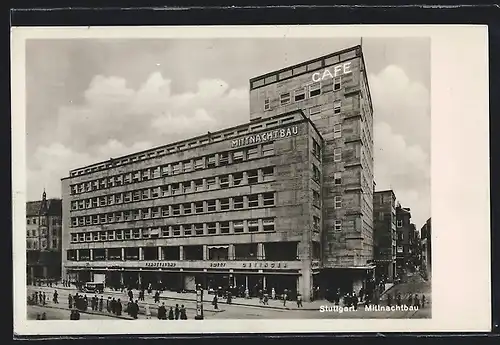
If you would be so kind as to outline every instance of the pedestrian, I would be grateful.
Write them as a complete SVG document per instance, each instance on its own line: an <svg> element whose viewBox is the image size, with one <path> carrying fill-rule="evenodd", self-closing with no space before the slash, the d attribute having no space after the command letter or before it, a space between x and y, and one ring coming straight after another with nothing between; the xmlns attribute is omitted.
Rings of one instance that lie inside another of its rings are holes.
<svg viewBox="0 0 500 345"><path fill-rule="evenodd" d="M160 301L160 292L157 290L154 296L154 301L155 303L159 303Z"/></svg>
<svg viewBox="0 0 500 345"><path fill-rule="evenodd" d="M227 296L227 304L231 304L232 302L232 292L230 291L228 291Z"/></svg>
<svg viewBox="0 0 500 345"><path fill-rule="evenodd" d="M164 302L158 309L157 316L158 319L162 320L166 319L166 310Z"/></svg>
<svg viewBox="0 0 500 345"><path fill-rule="evenodd" d="M68 297L68 305L69 309L72 309L73 303L73 298L71 294L69 294Z"/></svg>
<svg viewBox="0 0 500 345"><path fill-rule="evenodd" d="M354 310L357 310L359 301L357 296L356 293L353 293L351 297L353 308L354 306Z"/></svg>
<svg viewBox="0 0 500 345"><path fill-rule="evenodd" d="M422 299L421 300L422 302L421 305L423 309L425 306L426 300L425 295L422 295Z"/></svg>
<svg viewBox="0 0 500 345"><path fill-rule="evenodd" d="M214 295L212 302L212 304L217 311L218 308L218 299L217 295Z"/></svg>
<svg viewBox="0 0 500 345"><path fill-rule="evenodd" d="M274 301L276 298L276 292L274 286L271 291L271 297Z"/></svg>
<svg viewBox="0 0 500 345"><path fill-rule="evenodd" d="M181 305L180 312L180 318L181 320L185 320L189 319L187 317L186 310L184 306L185 305Z"/></svg>
<svg viewBox="0 0 500 345"><path fill-rule="evenodd" d="M53 302L56 304L58 304L58 293L56 289L53 295Z"/></svg>
<svg viewBox="0 0 500 345"><path fill-rule="evenodd" d="M389 306L389 308L392 304L392 296L389 292L387 295L387 306Z"/></svg>
<svg viewBox="0 0 500 345"><path fill-rule="evenodd" d="M401 306L402 304L402 299L401 294L399 291L396 298L396 302L397 306Z"/></svg>
<svg viewBox="0 0 500 345"><path fill-rule="evenodd" d="M45 312L43 312L41 318L41 320L47 320L47 317Z"/></svg>
<svg viewBox="0 0 500 345"><path fill-rule="evenodd" d="M297 307L299 308L303 307L302 300L302 296L299 292L297 295Z"/></svg>
<svg viewBox="0 0 500 345"><path fill-rule="evenodd" d="M46 301L46 296L45 292L43 292L42 299L43 305L46 305L47 299Z"/></svg>
<svg viewBox="0 0 500 345"><path fill-rule="evenodd" d="M41 314L38 313L37 316L36 320L37 318L37 320L41 320Z"/></svg>
<svg viewBox="0 0 500 345"><path fill-rule="evenodd" d="M408 300L408 306L412 306L414 303L413 304L414 300L413 302L413 296L414 295L410 294Z"/></svg>
<svg viewBox="0 0 500 345"><path fill-rule="evenodd" d="M175 320L178 320L180 315L180 311L179 306L180 305L176 304L174 313L175 315Z"/></svg>
<svg viewBox="0 0 500 345"><path fill-rule="evenodd" d="M361 302L362 303L364 299L365 291L363 287L361 287L359 291L359 302Z"/></svg>
<svg viewBox="0 0 500 345"><path fill-rule="evenodd" d="M106 302L106 308L107 312L111 312L111 297L108 296L108 298Z"/></svg>
<svg viewBox="0 0 500 345"><path fill-rule="evenodd" d="M151 312L149 304L145 304L145 311L146 319L151 319Z"/></svg>
<svg viewBox="0 0 500 345"><path fill-rule="evenodd" d="M133 300L133 294L132 290L129 290L128 292L128 296L131 301Z"/></svg>
<svg viewBox="0 0 500 345"><path fill-rule="evenodd" d="M101 312L103 311L103 307L104 303L103 297L102 295L99 301L99 311Z"/></svg>
<svg viewBox="0 0 500 345"><path fill-rule="evenodd" d="M265 294L264 295L263 304L265 305L269 305L269 297L267 293Z"/></svg>
<svg viewBox="0 0 500 345"><path fill-rule="evenodd" d="M420 302L417 294L415 294L414 299L414 306L417 308L421 307L420 306Z"/></svg>
<svg viewBox="0 0 500 345"><path fill-rule="evenodd" d="M116 303L116 308L117 316L121 316L122 315L122 311L123 305L122 307L121 299L118 299Z"/></svg>
<svg viewBox="0 0 500 345"><path fill-rule="evenodd" d="M169 310L168 315L168 319L170 320L174 320L174 312L172 307L170 307Z"/></svg>

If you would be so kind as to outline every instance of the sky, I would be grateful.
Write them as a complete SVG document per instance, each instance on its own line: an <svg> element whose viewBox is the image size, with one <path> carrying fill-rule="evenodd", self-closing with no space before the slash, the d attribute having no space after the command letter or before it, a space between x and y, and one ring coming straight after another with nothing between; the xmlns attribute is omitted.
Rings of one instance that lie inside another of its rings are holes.
<svg viewBox="0 0 500 345"><path fill-rule="evenodd" d="M44 187L48 197L61 197L61 178L68 176L71 169L213 131L249 122L249 78L359 44L360 38L259 38L251 39L221 38L217 39L136 39L120 40L88 39L28 40L26 46L27 200L40 200ZM363 38L363 48L374 110L374 153L377 190L393 189L402 206L411 208L412 220L419 229L430 216L430 38Z"/></svg>

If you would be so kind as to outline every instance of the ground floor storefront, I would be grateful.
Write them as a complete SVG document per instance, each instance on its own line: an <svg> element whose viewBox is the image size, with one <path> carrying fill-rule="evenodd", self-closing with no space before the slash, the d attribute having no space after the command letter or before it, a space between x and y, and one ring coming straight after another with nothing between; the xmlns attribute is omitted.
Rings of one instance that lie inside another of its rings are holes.
<svg viewBox="0 0 500 345"><path fill-rule="evenodd" d="M211 294L216 293L226 296L228 292L237 297L257 297L267 294L271 299L274 295L279 298L285 291L289 299L295 299L299 292L304 301L309 301L313 296L313 287L319 272L312 270L279 270L248 269L244 270L203 269L199 270L151 269L135 269L111 268L67 268L65 274L66 278L73 282L104 282L106 287L114 289L128 288L137 289L165 290L181 292L194 292L199 284Z"/></svg>
<svg viewBox="0 0 500 345"><path fill-rule="evenodd" d="M321 270L321 273L314 279L315 293L315 299L322 299L333 300L336 294L344 295L347 293L354 293L359 294L360 290L368 291L373 290L375 286L375 266L368 266L370 267L356 268L329 268Z"/></svg>
<svg viewBox="0 0 500 345"><path fill-rule="evenodd" d="M54 282L58 282L61 278L61 266L56 266L49 264L28 264L26 267L26 272L27 284L32 285L43 282L43 283Z"/></svg>

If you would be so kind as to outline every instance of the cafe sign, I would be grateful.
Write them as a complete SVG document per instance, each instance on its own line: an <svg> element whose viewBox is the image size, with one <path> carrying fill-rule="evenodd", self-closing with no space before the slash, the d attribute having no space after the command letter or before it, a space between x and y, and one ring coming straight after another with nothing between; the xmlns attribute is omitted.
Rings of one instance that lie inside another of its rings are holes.
<svg viewBox="0 0 500 345"><path fill-rule="evenodd" d="M176 263L174 262L148 262L144 265L147 267L160 268L174 268L176 267Z"/></svg>
<svg viewBox="0 0 500 345"><path fill-rule="evenodd" d="M231 147L234 148L247 145L258 143L265 142L288 137L295 136L298 134L298 126L296 125L286 128L278 129L252 135L247 136L242 138L232 140Z"/></svg>

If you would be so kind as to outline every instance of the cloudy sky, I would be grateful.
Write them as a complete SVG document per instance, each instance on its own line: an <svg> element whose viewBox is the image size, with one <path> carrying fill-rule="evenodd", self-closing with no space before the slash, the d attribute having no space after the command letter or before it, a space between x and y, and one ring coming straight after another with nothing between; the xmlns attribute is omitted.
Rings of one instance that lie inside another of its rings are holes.
<svg viewBox="0 0 500 345"><path fill-rule="evenodd" d="M358 44L360 39L341 39L259 38L261 39L121 40L74 39L70 40L29 40L26 45L27 105L27 162L28 172L27 191L29 200L39 199L44 187L49 197L61 197L60 178L68 176L69 170L110 158L246 122L249 118L248 80L252 77ZM375 175L377 190L392 189L403 206L411 208L414 222L419 229L430 215L430 40L426 38L363 38L363 46L374 107Z"/></svg>

